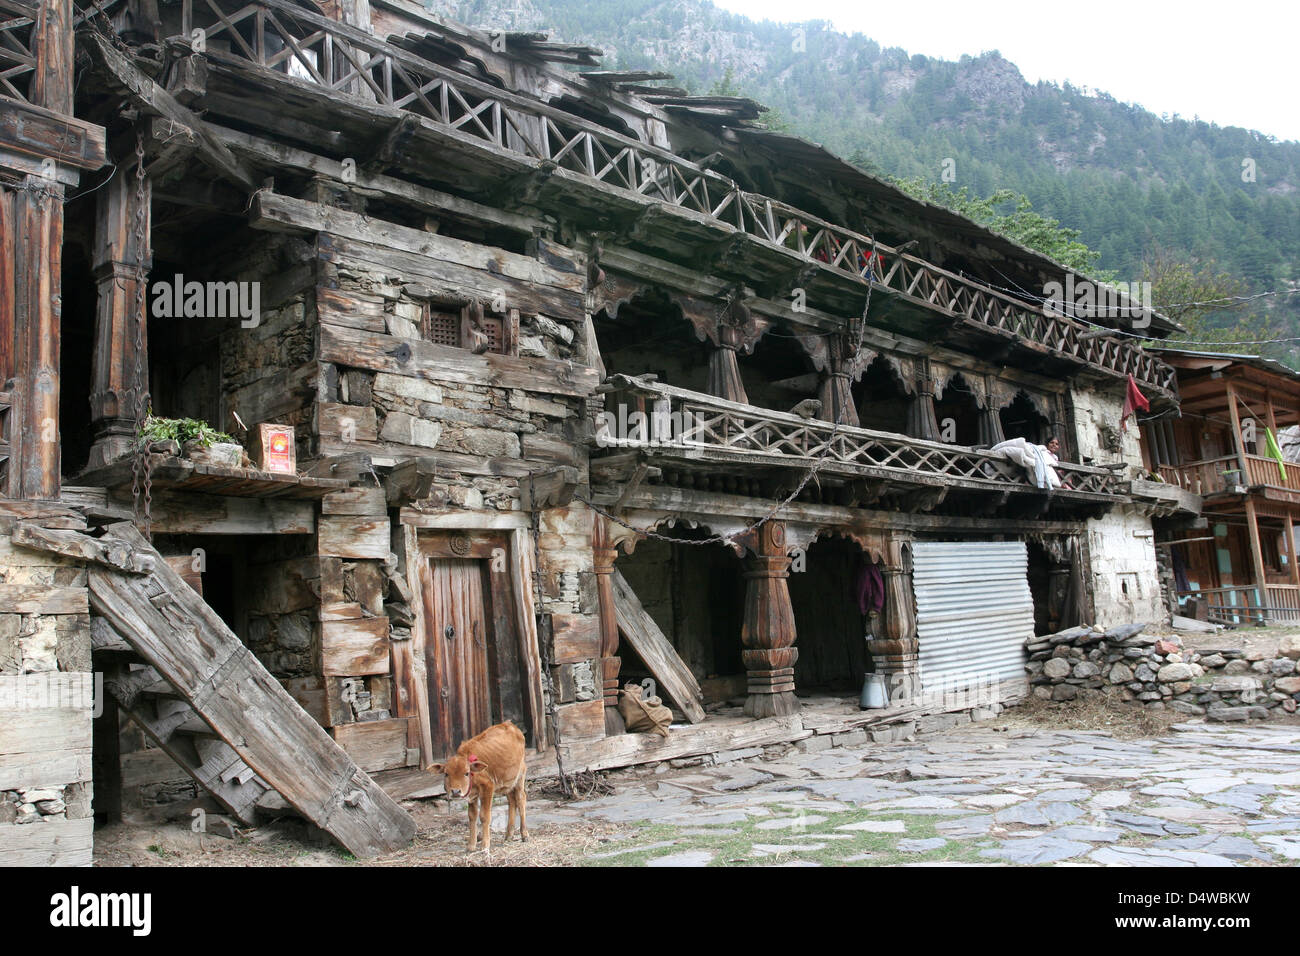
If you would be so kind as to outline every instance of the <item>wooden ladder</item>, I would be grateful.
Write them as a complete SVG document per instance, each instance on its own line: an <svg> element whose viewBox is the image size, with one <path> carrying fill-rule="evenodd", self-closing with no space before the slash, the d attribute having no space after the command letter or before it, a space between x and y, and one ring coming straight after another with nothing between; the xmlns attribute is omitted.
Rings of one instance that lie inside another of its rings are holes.
<svg viewBox="0 0 1300 956"><path fill-rule="evenodd" d="M255 808L276 792L220 738L177 689L152 666L142 661L125 639L103 617L95 617L92 632L92 647L96 652L105 653L105 689L146 734L224 808L240 825L251 826L256 824Z"/></svg>
<svg viewBox="0 0 1300 956"><path fill-rule="evenodd" d="M14 543L87 560L91 610L103 620L95 623L101 649L118 640L138 656L140 663L124 662L106 682L117 700L154 740L238 819L249 822L256 802L272 788L309 821L327 832L357 858L367 858L409 847L415 836L415 821L359 767L321 726L306 713L209 606L163 559L129 522L110 525L99 539L73 531L25 527L15 530Z"/></svg>

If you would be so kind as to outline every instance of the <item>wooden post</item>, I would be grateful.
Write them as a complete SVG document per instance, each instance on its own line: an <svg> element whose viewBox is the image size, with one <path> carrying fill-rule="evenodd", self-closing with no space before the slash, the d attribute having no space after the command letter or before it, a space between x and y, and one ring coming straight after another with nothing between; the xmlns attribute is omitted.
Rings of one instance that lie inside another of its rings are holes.
<svg viewBox="0 0 1300 956"><path fill-rule="evenodd" d="M593 530L592 539L595 576L599 605L601 644L600 664L603 693L605 728L607 736L625 733L626 728L618 708L618 685L621 660L618 656L619 638L612 579L618 547L612 542L607 518L593 513Z"/></svg>
<svg viewBox="0 0 1300 956"><path fill-rule="evenodd" d="M794 692L794 666L798 656L795 622L787 582L791 560L785 549L785 527L781 521L768 521L757 530L753 554L747 559L744 574L747 584L742 631L742 659L748 675L748 696L744 709L745 715L756 718L788 715L798 712L799 704Z"/></svg>
<svg viewBox="0 0 1300 956"><path fill-rule="evenodd" d="M738 367L737 345L730 340L736 336L735 330L723 325L720 331L722 344L712 349L709 356L707 387L709 394L729 401L747 405L749 402Z"/></svg>
<svg viewBox="0 0 1300 956"><path fill-rule="evenodd" d="M137 211L139 207L135 163L119 165L109 182L99 191L92 267L98 290L90 403L93 442L87 467L97 468L130 454L135 435L135 394L137 322L146 322L146 328L140 330L145 352L139 356L143 374L142 391L148 392L147 340L147 319L136 312L136 263L143 258L146 276L151 263L150 232L151 188L145 180L143 206L145 234L143 248L138 248L135 235Z"/></svg>
<svg viewBox="0 0 1300 956"><path fill-rule="evenodd" d="M36 20L32 36L36 66L31 83L31 100L34 104L59 113L73 115L73 82L74 40L72 0L38 0Z"/></svg>
<svg viewBox="0 0 1300 956"><path fill-rule="evenodd" d="M844 336L834 335L828 338L826 367L820 382L819 395L822 405L819 418L831 422L839 421L841 425L857 427L861 423L853 400L851 387L854 376L861 373L861 358L848 355L851 347ZM850 369L850 363L856 361L858 367Z"/></svg>
<svg viewBox="0 0 1300 956"><path fill-rule="evenodd" d="M1291 514L1287 512L1283 518L1283 529L1282 534L1285 546L1293 585L1300 587L1300 565L1297 565L1293 523Z"/></svg>
<svg viewBox="0 0 1300 956"><path fill-rule="evenodd" d="M1261 543L1257 520L1256 507L1253 498L1248 494L1245 500L1245 506L1255 581L1259 604L1261 608L1267 605L1267 585L1262 557ZM1268 618L1267 612L1261 612L1260 618L1261 622L1267 622Z"/></svg>
<svg viewBox="0 0 1300 956"><path fill-rule="evenodd" d="M22 454L14 493L23 498L58 498L60 487L60 447L59 438L61 263L63 239L63 185L31 174L12 198L13 254L13 369L20 395L20 418L10 426L19 431ZM39 0L31 40L35 62L30 98L33 104L61 114L73 113L73 6L71 0Z"/></svg>
<svg viewBox="0 0 1300 956"><path fill-rule="evenodd" d="M867 643L877 672L886 675L891 704L901 703L919 694L918 653L915 607L912 585L912 567L909 537L890 531L887 536L884 568L885 598L878 633Z"/></svg>
<svg viewBox="0 0 1300 956"><path fill-rule="evenodd" d="M994 398L993 376L987 374L984 378L985 386L985 407L980 411L979 428L979 443L988 447L996 445L1005 440L998 407Z"/></svg>
<svg viewBox="0 0 1300 956"><path fill-rule="evenodd" d="M1235 388L1231 381L1226 381L1225 385L1227 398L1232 426L1232 433L1233 447L1238 458L1243 484L1249 484L1248 466L1241 434L1241 424L1237 404L1237 398Z"/></svg>
<svg viewBox="0 0 1300 956"><path fill-rule="evenodd" d="M917 362L917 371L914 383L914 392L909 407L906 426L907 432L911 437L934 441L939 440L939 429L934 407L933 380L931 376L928 359L919 358Z"/></svg>
<svg viewBox="0 0 1300 956"><path fill-rule="evenodd" d="M17 496L24 498L57 499L60 487L59 397L60 391L60 290L63 231L63 187L28 176L27 185L37 187L16 191L14 201L16 219L14 313L15 343L15 375L20 383L20 418L16 424L21 433L22 457L18 464Z"/></svg>

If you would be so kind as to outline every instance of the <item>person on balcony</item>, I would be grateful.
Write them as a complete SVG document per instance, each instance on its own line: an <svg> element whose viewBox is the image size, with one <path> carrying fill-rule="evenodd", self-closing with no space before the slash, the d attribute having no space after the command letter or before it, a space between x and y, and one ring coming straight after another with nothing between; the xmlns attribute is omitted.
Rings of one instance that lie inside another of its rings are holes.
<svg viewBox="0 0 1300 956"><path fill-rule="evenodd" d="M1004 441L992 447L989 452L1000 454L1025 468L1029 478L1037 488L1051 491L1060 488L1070 489L1069 483L1062 480L1058 472L1060 444L1059 439L1052 437L1046 445L1034 444L1021 437Z"/></svg>

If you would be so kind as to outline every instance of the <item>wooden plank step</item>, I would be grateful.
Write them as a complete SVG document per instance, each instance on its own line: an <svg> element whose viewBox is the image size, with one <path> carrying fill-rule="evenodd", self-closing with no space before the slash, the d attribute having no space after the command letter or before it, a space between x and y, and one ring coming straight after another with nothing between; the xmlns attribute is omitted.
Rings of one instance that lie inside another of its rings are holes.
<svg viewBox="0 0 1300 956"><path fill-rule="evenodd" d="M614 569L612 576L615 609L618 627L626 640L637 652L658 682L661 690L676 703L690 723L699 723L705 719L701 689L691 670L681 658L641 603L619 571Z"/></svg>
<svg viewBox="0 0 1300 956"><path fill-rule="evenodd" d="M269 788L260 780L252 784L248 782L253 772L224 741L210 737L195 737L181 732L186 723L199 718L187 702L169 697L159 698L143 690L162 681L155 668L147 666L134 670L118 664L105 675L105 686L125 712L144 729L148 736L243 825L254 825L254 808Z"/></svg>
<svg viewBox="0 0 1300 956"><path fill-rule="evenodd" d="M415 839L415 821L371 779L295 701L193 589L159 557L151 573L134 576L96 565L88 573L92 609L108 620L129 644L167 680L254 772L280 793L300 814L330 834L359 859L403 849ZM156 553L135 528L126 522L111 525L103 536L145 553Z"/></svg>

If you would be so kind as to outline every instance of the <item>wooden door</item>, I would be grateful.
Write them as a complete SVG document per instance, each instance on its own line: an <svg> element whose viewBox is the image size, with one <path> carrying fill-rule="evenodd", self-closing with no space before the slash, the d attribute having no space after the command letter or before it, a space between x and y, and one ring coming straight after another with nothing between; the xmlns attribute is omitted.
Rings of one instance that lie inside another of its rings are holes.
<svg viewBox="0 0 1300 956"><path fill-rule="evenodd" d="M492 697L488 653L488 626L484 605L482 561L473 559L447 558L428 558L425 591L426 645L425 650L435 754L452 754L460 743L492 725Z"/></svg>
<svg viewBox="0 0 1300 956"><path fill-rule="evenodd" d="M504 720L512 720L532 745L533 733L525 706L525 691L513 593L506 558L507 539L496 534L422 534L420 544L425 658L433 761L454 753L461 742Z"/></svg>

